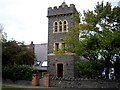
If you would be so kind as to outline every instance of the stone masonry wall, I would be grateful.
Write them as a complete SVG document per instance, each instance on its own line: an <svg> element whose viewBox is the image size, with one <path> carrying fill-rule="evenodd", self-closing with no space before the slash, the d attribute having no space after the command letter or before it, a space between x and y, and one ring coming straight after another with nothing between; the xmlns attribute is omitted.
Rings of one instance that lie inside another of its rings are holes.
<svg viewBox="0 0 120 90"><path fill-rule="evenodd" d="M117 88L115 89L119 88L120 90L120 80L118 81L104 80L87 80L73 79L62 79L58 78L60 79L51 78L50 82L50 86L53 87L68 88Z"/></svg>
<svg viewBox="0 0 120 90"><path fill-rule="evenodd" d="M56 76L56 63L59 62L63 62L63 63L64 72L63 70L64 78L69 77L74 77L74 57L72 56L68 56L70 55L66 56L61 55L63 56L59 55L61 56L57 55L59 56L54 55L56 56L51 56L47 58L51 61L48 61L49 65L48 63L48 73L52 76Z"/></svg>

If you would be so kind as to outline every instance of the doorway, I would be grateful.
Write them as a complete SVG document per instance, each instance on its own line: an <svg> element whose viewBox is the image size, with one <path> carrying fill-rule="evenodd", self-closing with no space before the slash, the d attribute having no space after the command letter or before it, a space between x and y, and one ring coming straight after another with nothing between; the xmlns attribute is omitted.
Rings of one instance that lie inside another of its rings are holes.
<svg viewBox="0 0 120 90"><path fill-rule="evenodd" d="M63 64L57 64L57 77L59 78L63 78Z"/></svg>

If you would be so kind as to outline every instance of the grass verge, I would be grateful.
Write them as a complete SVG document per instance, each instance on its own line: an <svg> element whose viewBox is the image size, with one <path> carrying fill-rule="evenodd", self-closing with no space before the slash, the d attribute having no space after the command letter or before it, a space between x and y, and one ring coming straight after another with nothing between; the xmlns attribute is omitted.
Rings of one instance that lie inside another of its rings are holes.
<svg viewBox="0 0 120 90"><path fill-rule="evenodd" d="M19 88L11 86L2 86L2 90L23 90L23 88Z"/></svg>

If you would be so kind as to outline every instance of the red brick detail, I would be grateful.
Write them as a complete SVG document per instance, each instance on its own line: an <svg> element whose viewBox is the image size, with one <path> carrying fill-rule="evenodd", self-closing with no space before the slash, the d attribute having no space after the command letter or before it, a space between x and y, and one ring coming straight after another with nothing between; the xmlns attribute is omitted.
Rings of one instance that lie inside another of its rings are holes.
<svg viewBox="0 0 120 90"><path fill-rule="evenodd" d="M32 85L34 86L38 86L39 84L39 74L33 74L32 77Z"/></svg>
<svg viewBox="0 0 120 90"><path fill-rule="evenodd" d="M49 74L45 74L44 77L44 85L45 87L49 87Z"/></svg>

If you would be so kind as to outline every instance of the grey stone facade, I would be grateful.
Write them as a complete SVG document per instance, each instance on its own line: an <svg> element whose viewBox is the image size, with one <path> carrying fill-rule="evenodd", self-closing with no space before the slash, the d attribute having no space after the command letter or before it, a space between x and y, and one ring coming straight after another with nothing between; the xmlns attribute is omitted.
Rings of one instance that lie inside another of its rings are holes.
<svg viewBox="0 0 120 90"><path fill-rule="evenodd" d="M72 14L76 13L77 11L74 4L70 4L70 6L66 5L65 1L64 3L63 1L62 5L61 5L58 7L55 6L54 8L49 7L48 10L48 16L47 14L48 20L48 74L49 72L50 76L53 76L57 77L57 72L60 72L58 71L57 70L57 65L58 63L62 63L63 67L63 78L68 77L68 76L70 77L74 77L75 75L74 68L74 64L75 58L74 60L74 55L68 54L61 55L57 54L54 53L54 43L57 42L61 42L61 40L65 38L68 34L70 27L70 25L74 23L74 22L72 18ZM53 33L53 23L56 21L61 21L59 20L64 21L62 20L67 20L68 24L68 32L63 32Z"/></svg>
<svg viewBox="0 0 120 90"><path fill-rule="evenodd" d="M63 68L64 72L63 70L64 78L69 76L70 77L74 77L74 56L67 56L57 55L59 56L55 55L53 56L49 56L49 61L50 59L49 64L49 65L48 69L51 76L56 76L56 63L59 62L63 62L64 63Z"/></svg>
<svg viewBox="0 0 120 90"><path fill-rule="evenodd" d="M118 80L110 81L112 80L99 80L101 79L97 80L98 79L94 80L96 79L92 80L88 79L90 80L82 80L78 78L73 78L75 79L71 78L61 79L52 78L50 82L50 86L53 87L68 88L81 88L79 89L84 88L84 89L87 88L87 90L91 89L90 90L92 89L90 88L93 88L98 89L96 88L104 90L104 89L107 90L105 89L112 90L110 89L115 90L119 90L120 88L120 82L119 84L120 81Z"/></svg>

